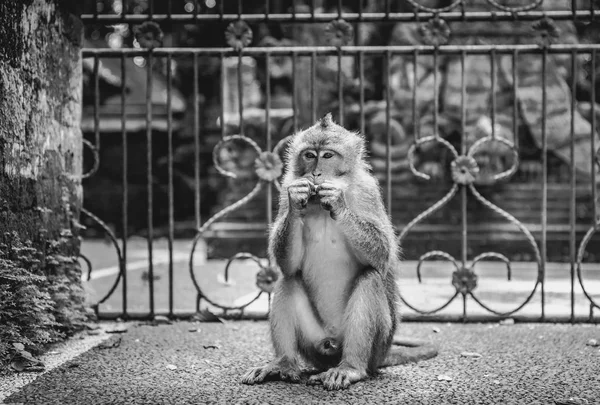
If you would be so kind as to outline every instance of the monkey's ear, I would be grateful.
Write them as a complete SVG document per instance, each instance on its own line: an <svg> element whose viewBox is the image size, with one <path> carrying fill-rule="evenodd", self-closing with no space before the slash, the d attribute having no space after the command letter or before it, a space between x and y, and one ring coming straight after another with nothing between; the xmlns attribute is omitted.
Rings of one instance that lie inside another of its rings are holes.
<svg viewBox="0 0 600 405"><path fill-rule="evenodd" d="M324 117L319 120L320 125L322 129L326 129L334 125L331 112L328 112Z"/></svg>

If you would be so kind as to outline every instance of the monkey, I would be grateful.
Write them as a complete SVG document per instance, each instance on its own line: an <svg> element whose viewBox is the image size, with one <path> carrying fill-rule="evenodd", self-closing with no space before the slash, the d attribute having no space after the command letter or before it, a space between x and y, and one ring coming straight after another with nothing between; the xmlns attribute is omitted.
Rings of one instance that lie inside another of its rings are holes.
<svg viewBox="0 0 600 405"><path fill-rule="evenodd" d="M301 362L312 367L315 372L307 380L310 385L322 384L328 390L343 389L376 373L379 368L428 359L437 355L437 347L426 345L410 348L393 346L399 319L396 307L400 297L394 271L400 261L399 248L391 221L386 211L378 181L372 174L367 160L365 140L362 134L349 131L334 122L330 113L312 126L293 135L287 150L278 213L269 233L268 256L282 271L276 284L269 317L271 337L276 358L264 366L252 368L241 378L244 384L257 384L270 378L299 383L302 373Z"/></svg>

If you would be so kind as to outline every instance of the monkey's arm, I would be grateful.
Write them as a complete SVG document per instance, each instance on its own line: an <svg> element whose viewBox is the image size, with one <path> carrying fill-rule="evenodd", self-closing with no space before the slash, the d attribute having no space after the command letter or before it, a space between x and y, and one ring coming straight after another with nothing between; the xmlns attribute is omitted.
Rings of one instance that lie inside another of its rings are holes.
<svg viewBox="0 0 600 405"><path fill-rule="evenodd" d="M293 276L300 267L304 249L303 245L302 230L302 217L313 187L312 183L305 179L298 179L293 181L285 187L286 192L282 192L280 196L278 216L270 233L269 242L269 252L272 260L274 260L280 268L284 276Z"/></svg>
<svg viewBox="0 0 600 405"><path fill-rule="evenodd" d="M302 238L301 221L296 213L288 211L287 206L283 213L280 207L280 214L274 224L270 234L269 248L271 257L280 268L284 276L290 276L294 274L300 266L302 255Z"/></svg>
<svg viewBox="0 0 600 405"><path fill-rule="evenodd" d="M341 225L346 237L355 251L362 257L359 258L380 271L387 270L391 261L392 249L388 235L385 231L385 225L378 221L372 218L360 216L348 207L337 215L336 219Z"/></svg>
<svg viewBox="0 0 600 405"><path fill-rule="evenodd" d="M395 237L391 223L386 213L376 185L363 185L364 189L344 192L343 186L328 182L320 186L319 193L322 206L330 211L332 218L338 222L355 253L357 253L360 260L380 271L387 271L397 257ZM348 201L345 195L346 193L358 196Z"/></svg>

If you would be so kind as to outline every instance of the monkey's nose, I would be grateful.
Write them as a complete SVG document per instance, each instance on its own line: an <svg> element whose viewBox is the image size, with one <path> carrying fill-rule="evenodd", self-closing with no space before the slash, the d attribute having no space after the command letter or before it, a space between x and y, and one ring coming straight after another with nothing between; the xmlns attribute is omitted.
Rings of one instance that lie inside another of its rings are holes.
<svg viewBox="0 0 600 405"><path fill-rule="evenodd" d="M318 177L321 176L321 172L314 172L312 173L314 177Z"/></svg>

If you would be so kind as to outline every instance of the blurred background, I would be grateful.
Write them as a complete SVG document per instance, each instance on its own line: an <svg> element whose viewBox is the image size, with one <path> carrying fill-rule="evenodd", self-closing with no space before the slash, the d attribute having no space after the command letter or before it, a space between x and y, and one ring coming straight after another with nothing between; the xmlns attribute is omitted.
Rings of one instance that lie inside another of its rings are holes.
<svg viewBox="0 0 600 405"><path fill-rule="evenodd" d="M365 133L374 173L380 180L392 220L399 233L429 207L444 199L446 203L403 236L402 245L414 296L426 296L422 304L432 306L442 285L450 287L448 270L437 264L422 268L433 280L420 286L415 279L416 259L439 248L458 259L463 255L463 217L468 225L466 254L469 259L493 250L516 264L512 274L527 286L511 285L503 295L493 296L500 279L507 283L505 265L486 267L490 287L478 286L494 303L514 308L538 285L537 253L524 228L530 232L548 262L545 275L557 278L556 293L567 299L574 255L571 239L578 248L595 219L593 187L594 159L599 142L592 107L600 98L598 60L588 52L561 53L531 53L505 52L478 54L365 52L359 55L272 55L267 65L265 54L229 56L178 53L153 56L150 70L147 56L84 58L84 75L82 128L89 147L84 152L84 172L94 172L84 183L84 207L104 222L118 238L129 238L128 272L139 271L130 287L142 298L137 309L147 310L148 277L165 280L170 266L179 275L174 285L183 309L193 309L195 292L187 273L192 238L197 235L197 226L250 193L261 179L254 168L258 150L243 140L232 140L215 148L224 135L243 134L265 151L328 112L349 129ZM331 22L339 11L351 13L414 13L414 3L439 10L456 2L448 0L390 1L254 1L176 0L168 1L128 0L83 0L84 13L100 17L85 19L85 49L93 50L139 48L227 48L239 42L243 48L356 45L366 47L447 45L467 48L472 45L502 46L600 43L600 24L592 19L526 19L511 21L445 21L436 17L423 21ZM227 214L205 232L198 248L198 276L209 290L227 302L240 304L239 297L253 297L257 262L247 261L231 267L231 281L221 271L227 260L240 251L265 258L267 226L279 194L270 184L243 206ZM120 267L104 228L90 216L83 217L83 252L93 265L91 291L93 302L108 292ZM447 197L457 181L451 150L441 142L419 143L412 158L408 152L418 139L437 134L464 155L479 140L492 135L505 141L486 142L473 155L478 171L472 183L482 199L470 194ZM245 18L243 24L219 19L173 20L169 15L278 14L291 13L332 13L331 19L313 22L269 21L264 18ZM581 256L595 284L600 252L599 238L591 238ZM487 12L499 10L488 1L467 0L452 11ZM546 0L533 10L545 12L573 11L568 1ZM162 15L151 22L103 20L101 16L146 15ZM172 134L172 218L169 222L169 130ZM148 178L148 104L151 108L151 173ZM154 270L148 271L148 234L152 234ZM121 295L115 294L106 303L108 310L122 307ZM507 0L497 2L506 7L521 7L523 2ZM148 181L152 191L151 227L148 214ZM587 11L594 5L578 0L576 8ZM504 182L494 177L517 166ZM410 165L431 178L425 181L411 171ZM154 283L158 298L167 281ZM126 220L123 215L124 183L128 208ZM214 163L237 176L224 177ZM569 311L568 304L557 304L557 311ZM588 311L588 302L582 301L581 311ZM199 217L195 197L198 186ZM169 228L175 241L169 242Z"/></svg>

